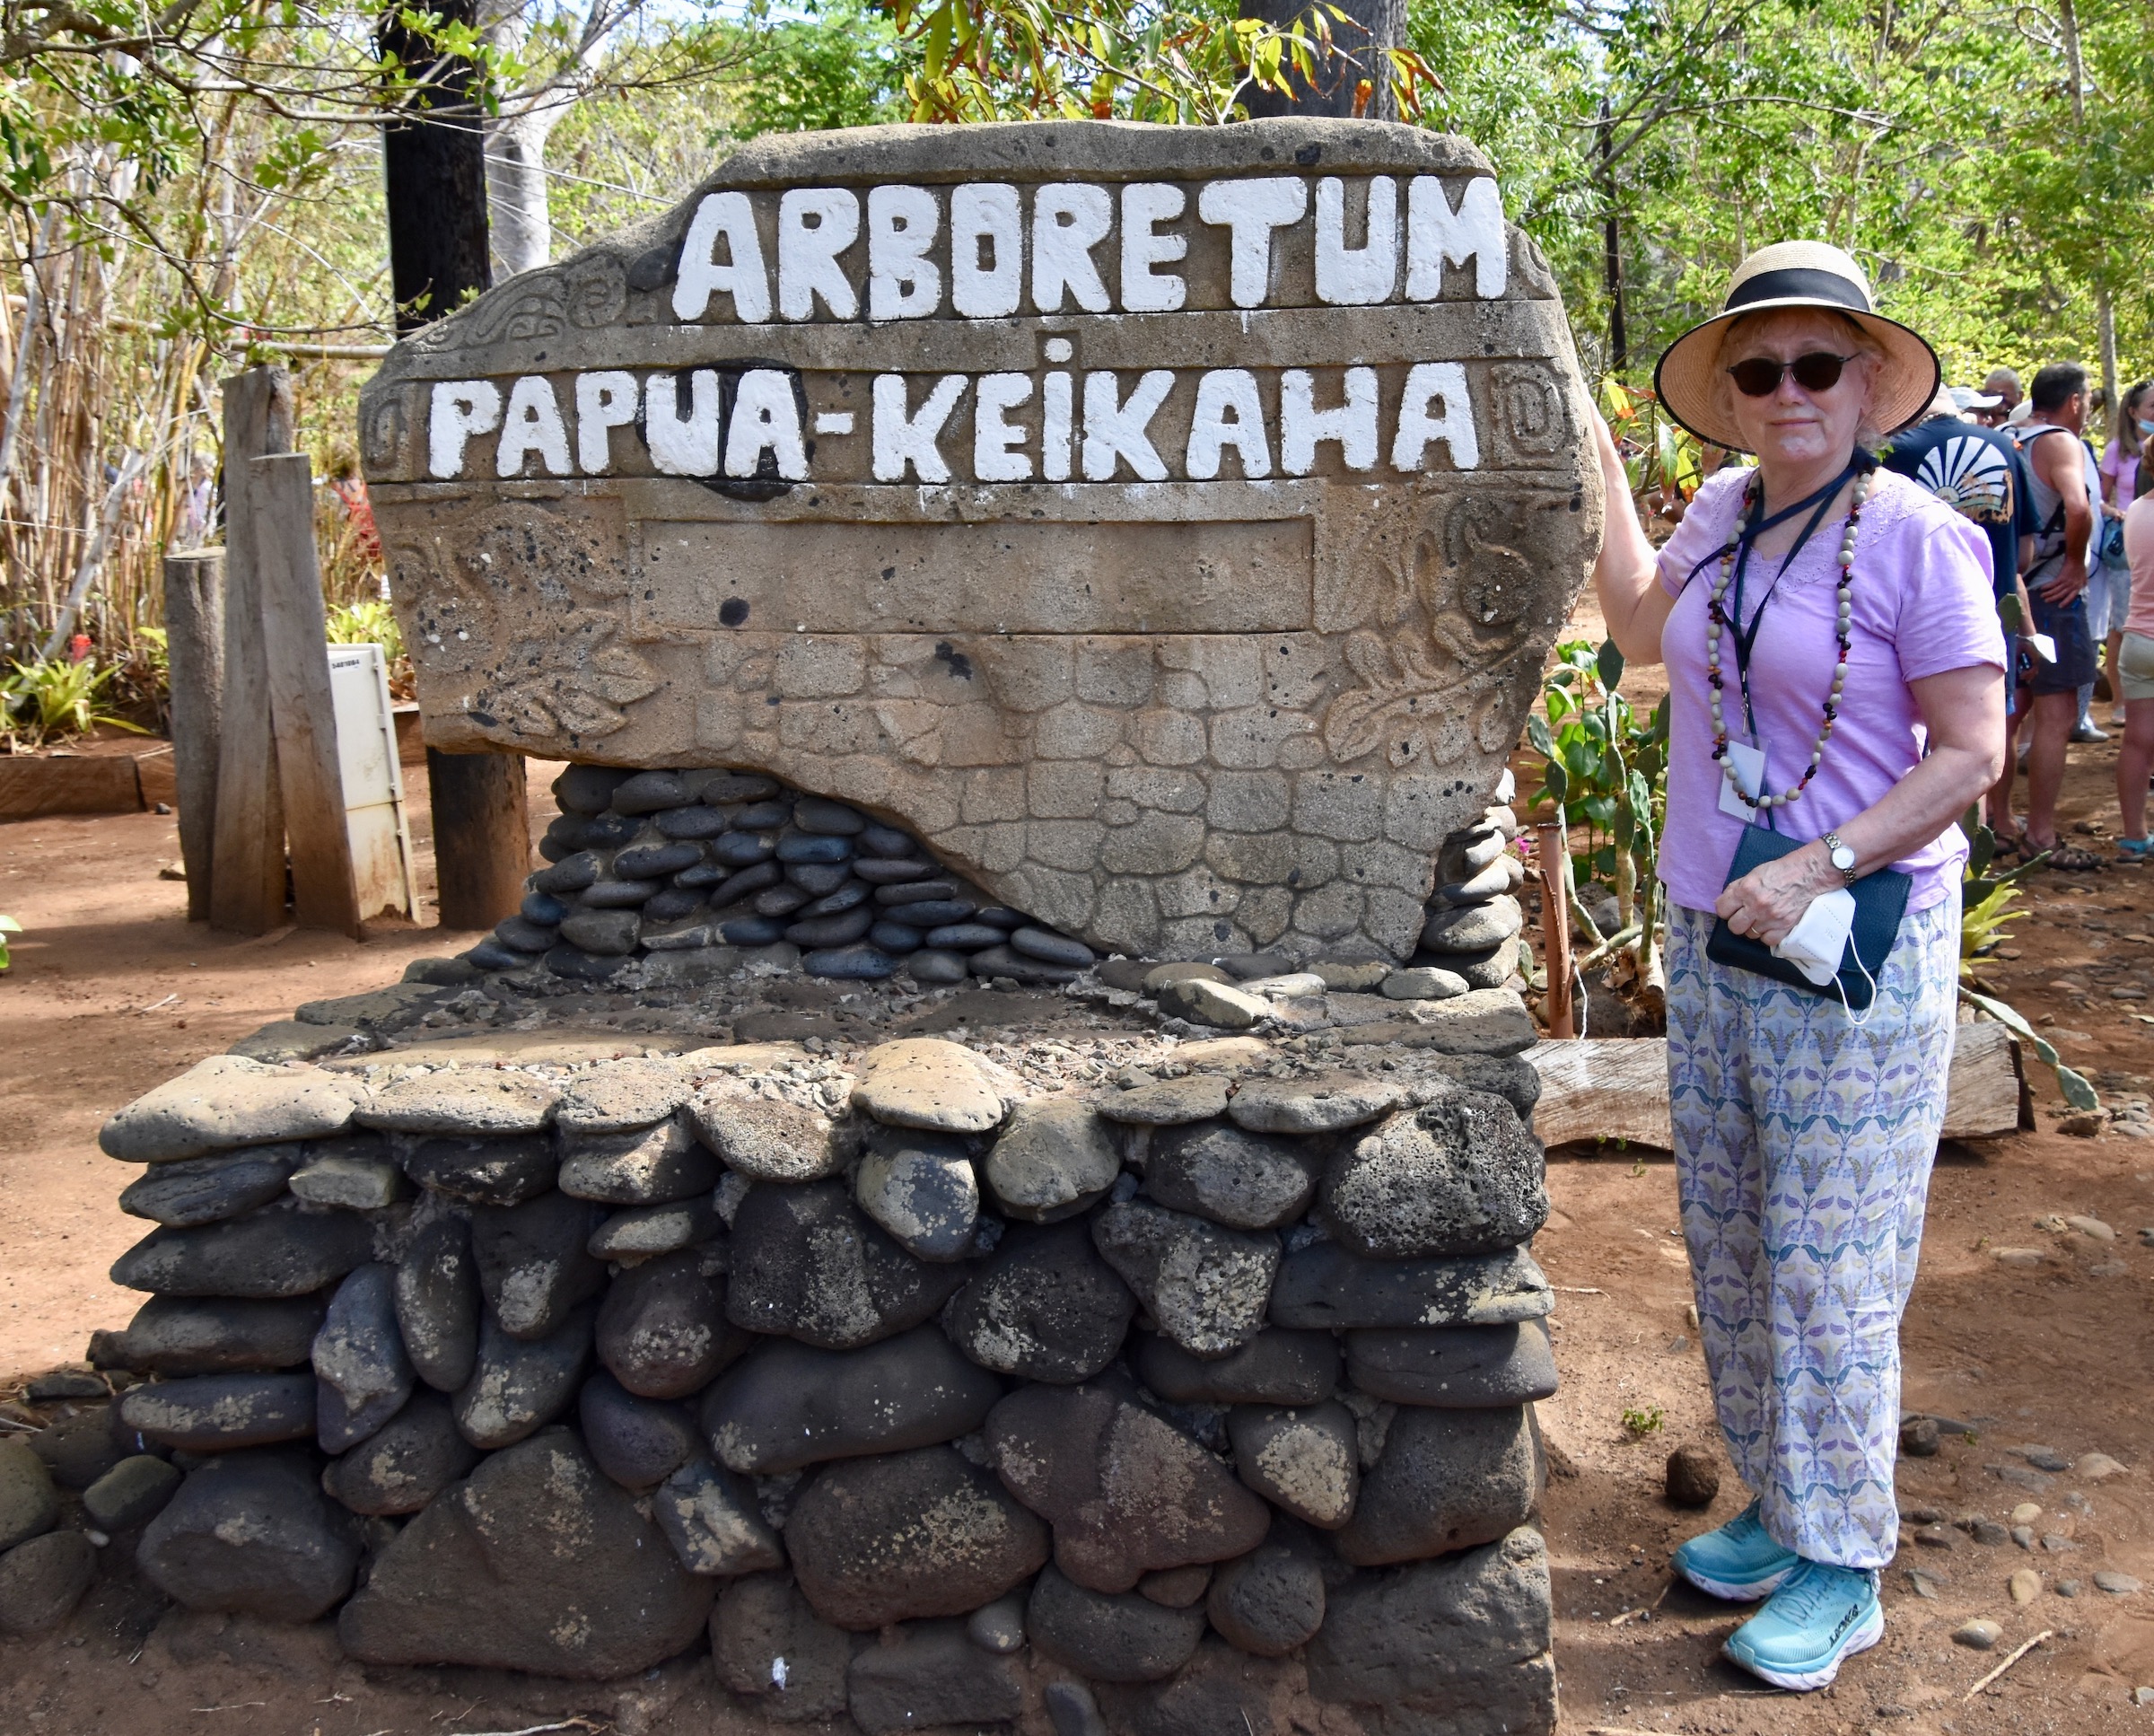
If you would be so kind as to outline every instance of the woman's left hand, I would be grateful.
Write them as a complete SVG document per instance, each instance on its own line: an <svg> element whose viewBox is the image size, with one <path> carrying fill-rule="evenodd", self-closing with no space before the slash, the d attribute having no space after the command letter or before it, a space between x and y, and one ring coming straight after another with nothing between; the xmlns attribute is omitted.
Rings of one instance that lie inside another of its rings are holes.
<svg viewBox="0 0 2154 1736"><path fill-rule="evenodd" d="M1716 914L1727 920L1733 934L1756 939L1769 947L1779 944L1799 921L1817 896L1845 884L1844 877L1832 865L1823 847L1813 844L1762 865L1724 889L1716 902Z"/></svg>

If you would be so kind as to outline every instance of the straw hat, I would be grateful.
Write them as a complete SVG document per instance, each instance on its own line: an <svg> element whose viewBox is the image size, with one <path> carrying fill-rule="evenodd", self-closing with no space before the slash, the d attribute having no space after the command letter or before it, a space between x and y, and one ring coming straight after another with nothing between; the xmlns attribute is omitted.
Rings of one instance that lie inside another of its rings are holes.
<svg viewBox="0 0 2154 1736"><path fill-rule="evenodd" d="M1816 241L1788 241L1760 249L1744 260L1733 276L1721 312L1686 331L1669 346L1656 369L1655 386L1661 404L1678 423L1704 440L1740 452L1749 451L1734 422L1722 409L1720 347L1725 328L1738 317L1781 309L1817 308L1852 317L1882 348L1885 359L1878 372L1873 416L1878 429L1891 434L1922 416L1941 383L1940 365L1930 345L1912 329L1876 314L1867 277L1851 256L1834 247Z"/></svg>

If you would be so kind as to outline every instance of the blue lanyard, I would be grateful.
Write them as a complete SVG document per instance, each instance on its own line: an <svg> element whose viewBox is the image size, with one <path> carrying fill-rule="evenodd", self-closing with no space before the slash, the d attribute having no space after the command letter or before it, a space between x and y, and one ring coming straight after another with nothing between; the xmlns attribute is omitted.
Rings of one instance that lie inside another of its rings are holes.
<svg viewBox="0 0 2154 1736"><path fill-rule="evenodd" d="M1726 609L1729 638L1733 643L1746 721L1755 741L1756 728L1747 677L1748 665L1765 609L1795 557L1819 528L1841 488L1865 468L1852 459L1841 474L1825 487L1766 519L1758 517L1763 511L1763 482L1747 500L1743 523L1736 540L1736 565ZM1756 537L1808 510L1811 514L1784 557L1746 629L1740 623L1748 559Z"/></svg>

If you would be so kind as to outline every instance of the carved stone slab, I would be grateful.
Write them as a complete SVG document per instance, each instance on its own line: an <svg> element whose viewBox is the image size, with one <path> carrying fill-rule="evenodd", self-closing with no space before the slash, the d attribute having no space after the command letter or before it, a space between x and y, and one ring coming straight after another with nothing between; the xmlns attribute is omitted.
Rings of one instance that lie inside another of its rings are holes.
<svg viewBox="0 0 2154 1736"><path fill-rule="evenodd" d="M880 128L756 141L666 217L500 287L398 347L362 397L363 451L431 741L641 767L753 767L899 821L1007 903L1101 946L1169 957L1270 946L1300 956L1412 951L1440 838L1478 815L1536 690L1540 666L1598 545L1601 497L1582 389L1554 281L1531 242L1507 224L1486 162L1463 140L1377 123L1289 119L1201 130L1101 123Z"/></svg>

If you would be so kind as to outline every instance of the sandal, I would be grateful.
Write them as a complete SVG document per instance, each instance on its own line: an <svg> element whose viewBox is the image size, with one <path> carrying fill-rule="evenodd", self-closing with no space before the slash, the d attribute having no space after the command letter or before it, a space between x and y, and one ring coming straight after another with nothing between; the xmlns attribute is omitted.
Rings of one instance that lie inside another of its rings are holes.
<svg viewBox="0 0 2154 1736"><path fill-rule="evenodd" d="M2045 853L2047 859L2045 865L2050 869L2065 872L2099 872L2104 866L2103 860L2093 853L2081 847L2066 844L2061 840Z"/></svg>
<svg viewBox="0 0 2154 1736"><path fill-rule="evenodd" d="M2119 862L2129 864L2144 863L2154 859L2154 839L2144 837L2140 838L2120 837L2117 842Z"/></svg>

